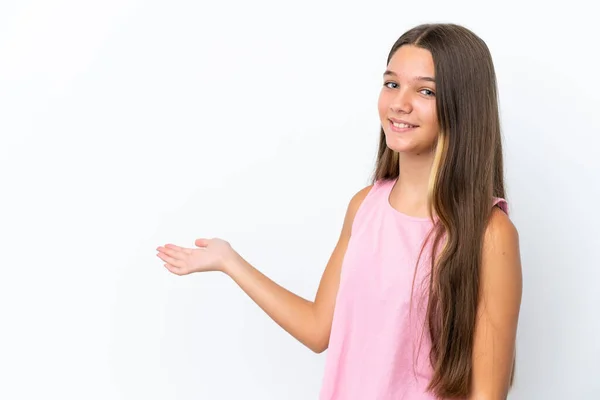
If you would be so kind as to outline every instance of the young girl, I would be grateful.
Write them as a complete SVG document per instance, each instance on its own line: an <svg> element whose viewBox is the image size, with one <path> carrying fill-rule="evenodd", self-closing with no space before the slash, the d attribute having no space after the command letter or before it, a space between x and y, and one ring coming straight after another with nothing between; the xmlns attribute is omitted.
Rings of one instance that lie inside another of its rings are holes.
<svg viewBox="0 0 600 400"><path fill-rule="evenodd" d="M378 156L372 184L357 192L349 202L339 240L325 269L314 301L305 300L276 284L244 260L226 241L217 238L195 240L196 250L168 244L157 249L168 270L177 275L203 271L222 271L231 277L275 322L317 354L328 348L321 400L464 399L505 399L513 380L516 332L521 299L522 283L518 234L509 218L504 189L501 137L495 74L491 56L485 43L470 30L455 24L426 24L410 29L397 40L389 53L378 106L381 125Z"/></svg>

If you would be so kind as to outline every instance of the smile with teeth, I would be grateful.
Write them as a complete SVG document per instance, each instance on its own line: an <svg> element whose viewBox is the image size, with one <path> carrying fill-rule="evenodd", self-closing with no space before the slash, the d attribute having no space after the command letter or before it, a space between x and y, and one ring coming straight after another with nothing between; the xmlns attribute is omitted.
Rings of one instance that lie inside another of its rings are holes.
<svg viewBox="0 0 600 400"><path fill-rule="evenodd" d="M391 121L393 126L403 129L408 128L413 128L417 127L415 125L411 125L403 123L398 123Z"/></svg>
<svg viewBox="0 0 600 400"><path fill-rule="evenodd" d="M416 125L400 124L396 122L392 121L392 124L397 128L416 128Z"/></svg>

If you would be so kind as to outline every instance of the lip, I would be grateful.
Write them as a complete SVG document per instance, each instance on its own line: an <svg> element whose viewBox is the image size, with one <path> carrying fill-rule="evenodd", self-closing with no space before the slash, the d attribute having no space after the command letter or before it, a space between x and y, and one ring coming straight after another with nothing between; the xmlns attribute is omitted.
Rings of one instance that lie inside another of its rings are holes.
<svg viewBox="0 0 600 400"><path fill-rule="evenodd" d="M394 119L389 119L390 123L389 122L390 129L394 132L402 133L410 131L419 127L420 126L416 125L410 123L406 121ZM413 127L407 128L399 128L395 126L394 126L393 122L406 124L413 125Z"/></svg>
<svg viewBox="0 0 600 400"><path fill-rule="evenodd" d="M415 124L407 121L393 118L387 118L391 121L397 123L402 123L415 126L416 127L418 127L419 126Z"/></svg>

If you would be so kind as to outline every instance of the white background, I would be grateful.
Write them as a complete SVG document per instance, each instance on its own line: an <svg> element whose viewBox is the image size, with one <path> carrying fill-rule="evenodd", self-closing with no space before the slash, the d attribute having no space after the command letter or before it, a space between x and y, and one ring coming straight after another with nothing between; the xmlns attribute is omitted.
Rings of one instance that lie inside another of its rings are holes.
<svg viewBox="0 0 600 400"><path fill-rule="evenodd" d="M374 165L378 134L377 101L389 48L403 32L422 22L453 22L465 25L484 39L492 52L498 77L509 203L520 234L524 277L524 294L518 336L518 371L511 399L593 399L600 393L600 283L599 150L598 24L589 2L578 0L551 6L544 2L374 1L352 5L347 2L224 1L220 2L107 0L103 1L1 1L0 5L0 239L2 254L0 284L0 399L317 399L327 353L315 355L275 324L226 275L215 273L178 277L169 273L155 255L157 246L170 243L191 247L197 237L221 237L270 278L311 300L339 233L349 198L366 184Z"/></svg>

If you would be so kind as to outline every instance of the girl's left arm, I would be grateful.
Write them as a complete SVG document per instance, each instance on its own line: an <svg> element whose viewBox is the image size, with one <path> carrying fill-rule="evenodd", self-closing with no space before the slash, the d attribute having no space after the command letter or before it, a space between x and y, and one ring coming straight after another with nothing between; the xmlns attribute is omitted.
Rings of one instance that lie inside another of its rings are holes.
<svg viewBox="0 0 600 400"><path fill-rule="evenodd" d="M520 257L518 232L506 214L495 206L484 236L480 277L480 292L475 330L473 354L472 386L470 400L505 400L508 394L515 356L515 347L517 327L522 294L522 274Z"/></svg>

